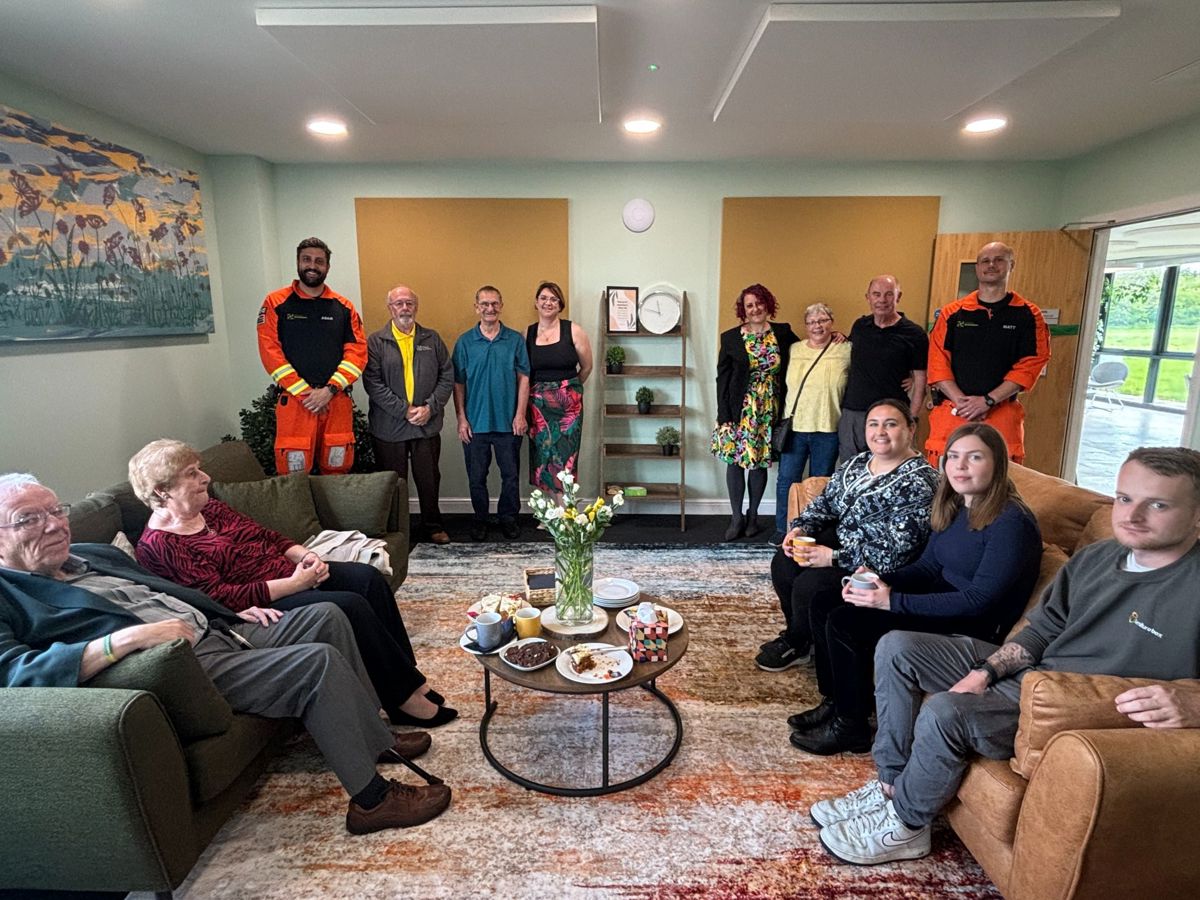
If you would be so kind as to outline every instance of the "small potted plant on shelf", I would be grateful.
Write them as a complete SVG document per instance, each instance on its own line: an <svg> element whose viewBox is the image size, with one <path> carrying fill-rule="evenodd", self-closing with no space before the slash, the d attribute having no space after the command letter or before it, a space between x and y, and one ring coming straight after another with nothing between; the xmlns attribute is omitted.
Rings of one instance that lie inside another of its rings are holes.
<svg viewBox="0 0 1200 900"><path fill-rule="evenodd" d="M664 426L658 430L656 437L656 443L660 446L663 456L677 455L680 441L680 432L674 426Z"/></svg>
<svg viewBox="0 0 1200 900"><path fill-rule="evenodd" d="M654 398L653 392L648 386L642 386L637 389L635 397L639 414L649 414Z"/></svg>
<svg viewBox="0 0 1200 900"><path fill-rule="evenodd" d="M608 374L620 374L623 370L623 366L626 356L624 348L618 345L614 345L609 347L606 352L606 370Z"/></svg>

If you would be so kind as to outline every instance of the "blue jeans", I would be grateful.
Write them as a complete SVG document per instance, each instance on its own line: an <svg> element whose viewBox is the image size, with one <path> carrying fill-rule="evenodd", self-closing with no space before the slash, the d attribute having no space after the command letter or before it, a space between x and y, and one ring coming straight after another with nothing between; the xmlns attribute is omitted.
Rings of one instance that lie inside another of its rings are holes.
<svg viewBox="0 0 1200 900"><path fill-rule="evenodd" d="M792 484L802 479L807 463L810 476L827 476L833 473L838 452L838 433L808 432L792 432L779 462L777 477L776 504L776 531L782 533L787 531L787 508L788 494Z"/></svg>
<svg viewBox="0 0 1200 900"><path fill-rule="evenodd" d="M497 515L501 522L515 520L520 510L518 479L519 454L522 438L510 432L475 432L470 443L463 445L470 495L476 522L486 522L489 510L489 498L487 481L493 452L501 478L501 491L497 506Z"/></svg>

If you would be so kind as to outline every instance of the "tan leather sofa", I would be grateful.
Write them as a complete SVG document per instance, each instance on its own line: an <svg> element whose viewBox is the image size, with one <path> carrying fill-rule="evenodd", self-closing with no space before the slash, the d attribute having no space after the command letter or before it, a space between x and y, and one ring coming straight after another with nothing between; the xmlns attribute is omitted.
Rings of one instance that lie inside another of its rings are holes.
<svg viewBox="0 0 1200 900"><path fill-rule="evenodd" d="M1023 682L1021 720L1012 761L975 760L946 814L951 826L1008 900L1058 900L1062 898L1200 898L1200 857L1194 851L1196 825L1200 823L1200 729L1149 730L1115 713L1111 698L1142 680L1045 672L1029 674ZM1031 608L1067 558L1086 544L1111 537L1111 498L1014 464L1010 470L1017 487L1038 518L1045 546L1039 581L1026 608ZM811 478L793 486L789 498L789 520L823 488L826 478ZM1175 682L1180 690L1200 690L1200 682Z"/></svg>

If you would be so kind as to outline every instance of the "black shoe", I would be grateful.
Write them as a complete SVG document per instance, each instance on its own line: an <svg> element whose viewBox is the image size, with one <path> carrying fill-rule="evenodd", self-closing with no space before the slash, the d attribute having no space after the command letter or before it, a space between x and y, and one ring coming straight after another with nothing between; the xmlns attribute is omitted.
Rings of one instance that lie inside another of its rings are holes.
<svg viewBox="0 0 1200 900"><path fill-rule="evenodd" d="M786 536L785 532L776 531L767 543L771 546L775 548L781 547Z"/></svg>
<svg viewBox="0 0 1200 900"><path fill-rule="evenodd" d="M517 520L502 520L500 523L500 528L504 537L509 540L514 540L518 538L520 534L520 528Z"/></svg>
<svg viewBox="0 0 1200 900"><path fill-rule="evenodd" d="M476 542L481 542L486 540L487 536L487 523L477 522L471 525L470 532L471 539Z"/></svg>
<svg viewBox="0 0 1200 900"><path fill-rule="evenodd" d="M444 706L446 701L444 696L430 688L425 694L426 699L438 706Z"/></svg>
<svg viewBox="0 0 1200 900"><path fill-rule="evenodd" d="M434 728L452 722L458 715L457 710L446 706L439 706L437 712L429 718L422 718L397 710L388 712L389 720L395 725L406 725L424 728Z"/></svg>
<svg viewBox="0 0 1200 900"><path fill-rule="evenodd" d="M788 717L787 722L790 728L795 731L807 731L830 720L834 714L834 706L832 700L824 698L819 705Z"/></svg>
<svg viewBox="0 0 1200 900"><path fill-rule="evenodd" d="M756 665L765 671L776 672L781 672L791 667L801 665L810 659L809 647L799 648L794 647L785 639L781 637L762 648L755 658Z"/></svg>
<svg viewBox="0 0 1200 900"><path fill-rule="evenodd" d="M857 721L835 715L826 722L821 724L810 730L792 732L789 739L792 745L813 754L826 756L841 753L865 753L870 751L872 746L872 734L868 723L864 721Z"/></svg>
<svg viewBox="0 0 1200 900"><path fill-rule="evenodd" d="M753 516L749 516L747 520L747 526L745 532L745 536L752 538L756 536L765 530L759 521L757 515Z"/></svg>
<svg viewBox="0 0 1200 900"><path fill-rule="evenodd" d="M733 541L745 535L747 524L744 516L739 515L732 518L730 524L726 530L724 536L724 541L729 542Z"/></svg>

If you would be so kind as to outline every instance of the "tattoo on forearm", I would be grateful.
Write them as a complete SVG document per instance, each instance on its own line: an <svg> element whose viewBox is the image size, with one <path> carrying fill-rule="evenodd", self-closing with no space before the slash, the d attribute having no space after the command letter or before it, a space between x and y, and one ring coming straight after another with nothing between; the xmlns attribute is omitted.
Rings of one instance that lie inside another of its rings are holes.
<svg viewBox="0 0 1200 900"><path fill-rule="evenodd" d="M988 658L988 662L995 668L998 677L1002 678L1028 667L1033 666L1036 661L1031 653L1023 645L1010 641L1002 646Z"/></svg>

